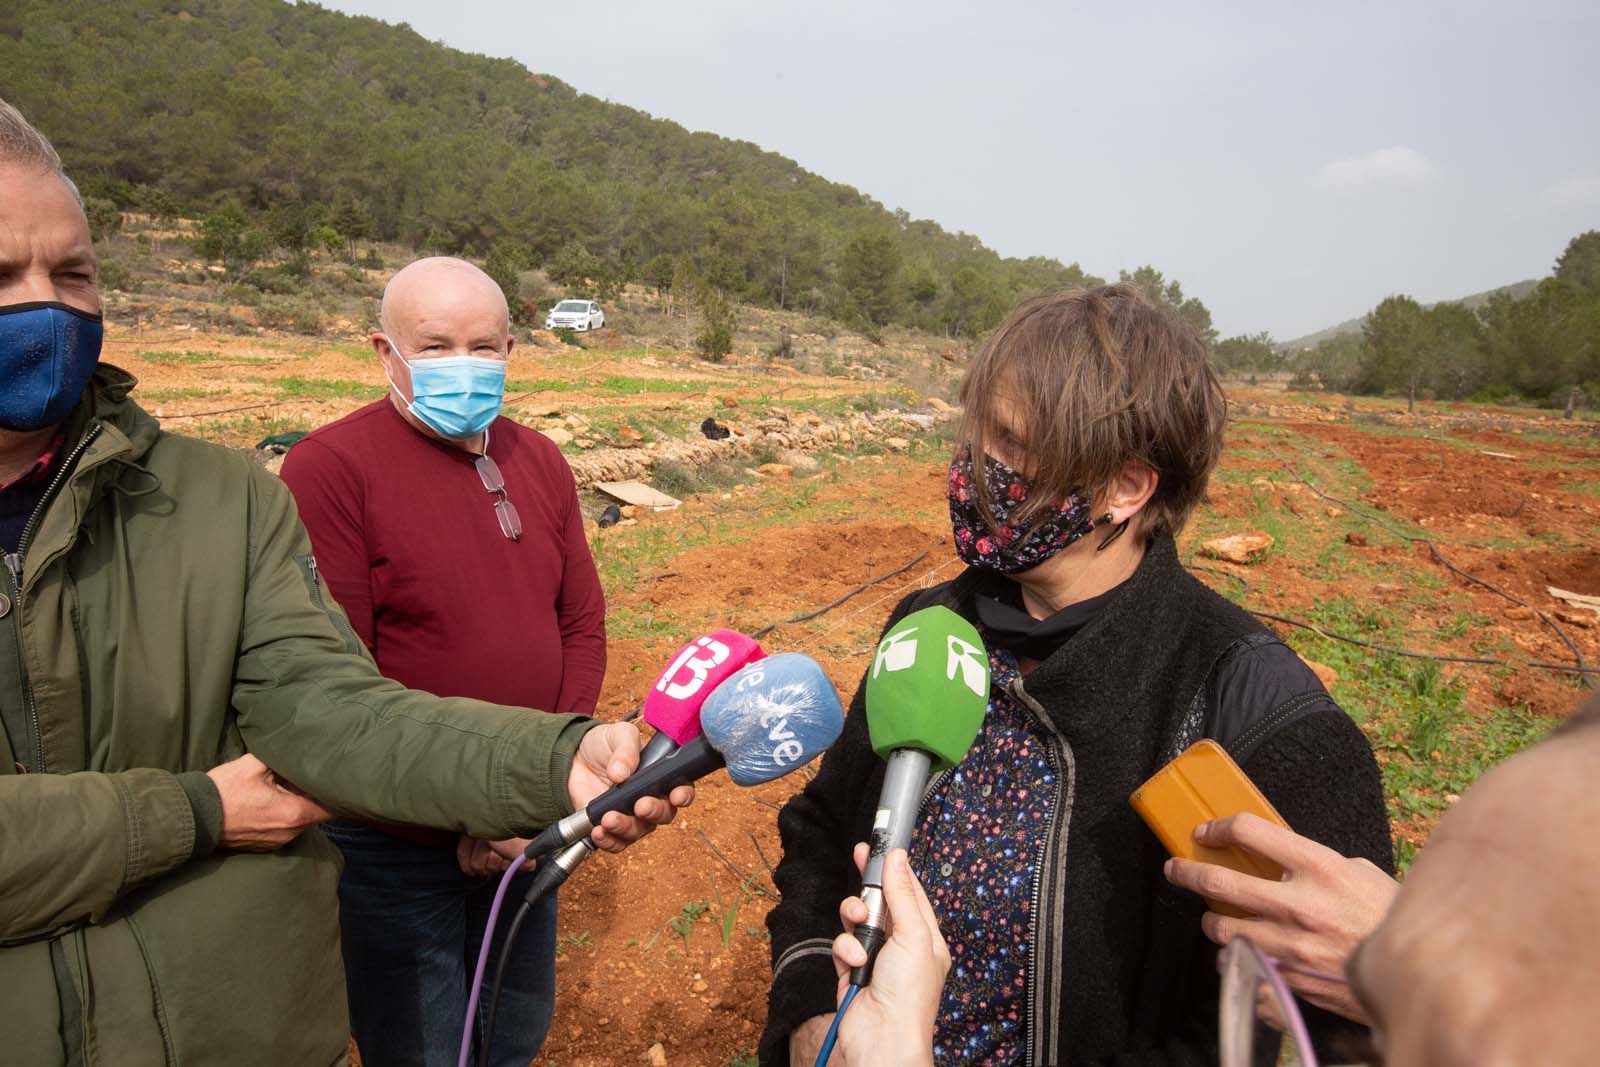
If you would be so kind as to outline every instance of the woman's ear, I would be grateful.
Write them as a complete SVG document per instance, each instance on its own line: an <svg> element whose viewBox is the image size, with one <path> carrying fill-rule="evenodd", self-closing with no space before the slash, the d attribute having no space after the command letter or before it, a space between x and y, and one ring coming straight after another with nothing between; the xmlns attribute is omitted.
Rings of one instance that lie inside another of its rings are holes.
<svg viewBox="0 0 1600 1067"><path fill-rule="evenodd" d="M1122 523L1136 516L1153 496L1158 486L1159 476L1151 467L1136 461L1129 461L1123 465L1106 490L1102 511L1110 515L1110 522Z"/></svg>

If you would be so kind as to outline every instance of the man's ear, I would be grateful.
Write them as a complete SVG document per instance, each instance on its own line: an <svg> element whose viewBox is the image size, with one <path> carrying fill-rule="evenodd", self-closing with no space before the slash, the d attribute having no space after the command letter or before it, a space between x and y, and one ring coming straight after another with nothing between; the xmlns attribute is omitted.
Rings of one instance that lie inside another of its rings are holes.
<svg viewBox="0 0 1600 1067"><path fill-rule="evenodd" d="M409 404L413 398L411 380L408 367L385 335L380 332L371 335L370 341L384 371L387 380L398 394Z"/></svg>
<svg viewBox="0 0 1600 1067"><path fill-rule="evenodd" d="M1110 514L1112 523L1121 523L1138 514L1154 495L1159 483L1159 476L1152 468L1136 461L1130 461L1123 465L1106 490L1103 509L1095 509Z"/></svg>
<svg viewBox="0 0 1600 1067"><path fill-rule="evenodd" d="M514 335L508 333L505 338L506 346L506 353L508 360L515 345L515 339Z"/></svg>

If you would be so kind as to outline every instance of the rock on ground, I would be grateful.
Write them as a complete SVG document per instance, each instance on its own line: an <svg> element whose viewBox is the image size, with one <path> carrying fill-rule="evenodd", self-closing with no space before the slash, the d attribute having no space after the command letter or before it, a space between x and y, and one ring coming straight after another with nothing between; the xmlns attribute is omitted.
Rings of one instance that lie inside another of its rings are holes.
<svg viewBox="0 0 1600 1067"><path fill-rule="evenodd" d="M1245 533L1228 535L1207 540L1201 543L1200 552L1204 556L1237 564L1247 564L1262 557L1272 548L1274 541L1271 536L1263 533Z"/></svg>

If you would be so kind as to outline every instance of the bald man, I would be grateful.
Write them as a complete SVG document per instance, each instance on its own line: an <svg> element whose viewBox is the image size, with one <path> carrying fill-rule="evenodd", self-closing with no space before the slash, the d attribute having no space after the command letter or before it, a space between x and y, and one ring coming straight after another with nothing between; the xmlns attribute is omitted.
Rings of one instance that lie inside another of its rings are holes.
<svg viewBox="0 0 1600 1067"><path fill-rule="evenodd" d="M48 140L0 99L0 698L0 1027L6 1064L221 1064L237 1067L344 1063L349 1035L337 926L339 853L313 826L336 813L438 826L488 839L531 832L585 803L636 767L640 742L633 727L417 692L380 675L330 596L289 492L276 477L226 448L168 433L133 400L134 378L99 360L103 330L94 248L79 196ZM665 801L645 801L598 836L612 849L673 814ZM458 556L443 545L427 580L450 585ZM525 525L561 501L517 501ZM420 398L427 376L395 376ZM489 509L481 486L471 503Z"/></svg>
<svg viewBox="0 0 1600 1067"><path fill-rule="evenodd" d="M323 576L383 674L414 688L563 713L591 714L597 702L605 667L604 601L587 545L572 473L555 444L499 414L512 339L502 290L475 265L439 256L414 262L397 273L386 287L372 344L392 389L386 397L308 436L288 454L282 474L297 500ZM347 859L339 891L352 1027L366 1065L454 1064L474 961L499 876L527 842L486 840L428 829L338 822L326 830ZM507 974L497 1025L495 1064L526 1066L541 1045L553 1011L557 900L552 893L529 919ZM532 874L522 873L512 885L519 894Z"/></svg>

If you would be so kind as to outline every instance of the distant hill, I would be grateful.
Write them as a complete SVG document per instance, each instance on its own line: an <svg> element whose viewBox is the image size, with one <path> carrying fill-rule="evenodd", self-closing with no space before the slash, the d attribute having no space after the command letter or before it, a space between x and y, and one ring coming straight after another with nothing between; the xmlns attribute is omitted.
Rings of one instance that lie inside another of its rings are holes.
<svg viewBox="0 0 1600 1067"><path fill-rule="evenodd" d="M1360 332L1365 318L1365 314L1307 335L1278 343L1279 351L1297 351L1301 349L1314 347L1321 342L1343 334ZM1522 299L1538 285L1538 279L1529 279L1467 296L1455 301L1441 301L1440 303L1458 302L1475 309L1487 302L1489 298L1498 293L1506 293L1515 299Z"/></svg>
<svg viewBox="0 0 1600 1067"><path fill-rule="evenodd" d="M274 235L311 217L344 238L397 240L413 248L486 257L500 244L523 266L590 262L613 278L670 286L688 263L695 276L746 303L830 313L872 328L893 322L959 336L978 334L1023 294L1095 281L1077 266L1046 257L1004 258L972 236L909 215L754 144L691 130L631 107L609 103L511 60L465 53L425 39L409 27L278 0L5 0L0 3L0 92L49 134L85 193L136 209L160 202L189 215L237 203L251 221Z"/></svg>

